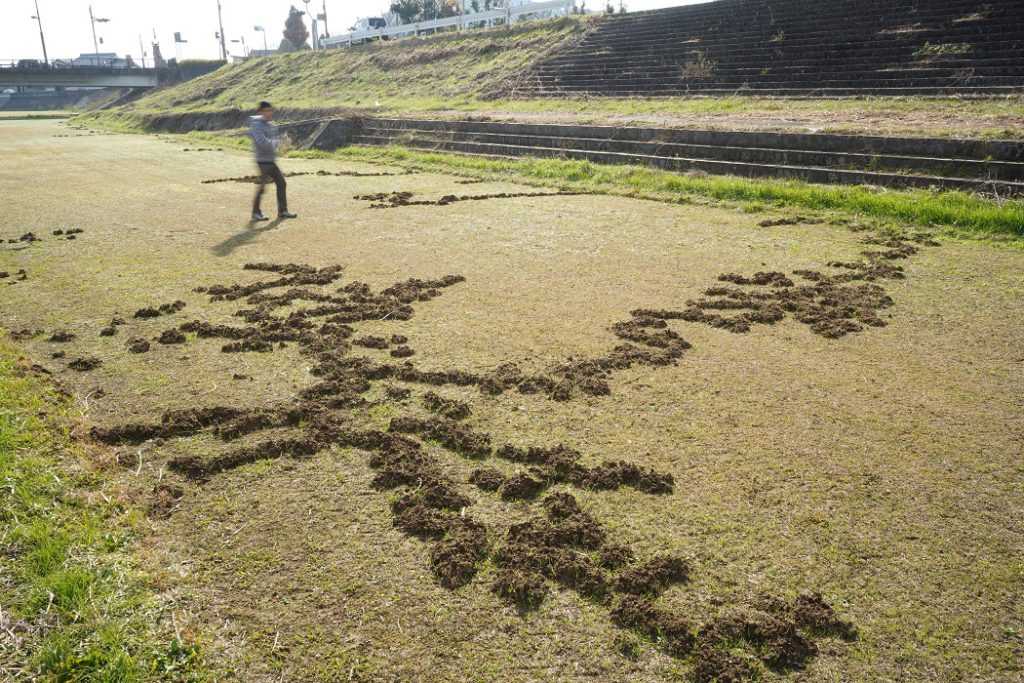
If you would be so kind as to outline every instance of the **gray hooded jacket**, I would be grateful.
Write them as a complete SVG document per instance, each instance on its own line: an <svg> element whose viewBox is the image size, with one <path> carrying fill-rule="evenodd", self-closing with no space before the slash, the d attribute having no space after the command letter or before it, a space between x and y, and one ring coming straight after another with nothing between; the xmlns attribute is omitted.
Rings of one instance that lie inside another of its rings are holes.
<svg viewBox="0 0 1024 683"><path fill-rule="evenodd" d="M250 127L250 136L253 142L253 148L257 163L275 163L276 152L279 146L279 139L277 127L271 122L264 120L262 116L252 116Z"/></svg>

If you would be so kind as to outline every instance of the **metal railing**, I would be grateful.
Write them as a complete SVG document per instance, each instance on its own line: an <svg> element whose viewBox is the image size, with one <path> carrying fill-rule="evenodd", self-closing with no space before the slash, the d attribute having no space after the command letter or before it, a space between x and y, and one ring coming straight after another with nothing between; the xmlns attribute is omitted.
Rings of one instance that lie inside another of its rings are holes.
<svg viewBox="0 0 1024 683"><path fill-rule="evenodd" d="M124 60L117 60L97 58L77 58L73 60L57 59L45 64L42 60L20 59L8 59L0 60L0 69L30 71L79 70L88 70L92 72L103 72L122 71L128 69L140 69L142 65L125 63Z"/></svg>
<svg viewBox="0 0 1024 683"><path fill-rule="evenodd" d="M447 27L456 27L461 30L473 24L502 21L508 24L514 19L523 16L545 12L555 12L562 11L568 14L574 10L575 0L549 0L544 2L540 2L455 16L447 18L351 32L330 37L322 40L321 44L326 48L350 45L354 42L377 38L382 39L395 36L416 35L421 31L431 30Z"/></svg>

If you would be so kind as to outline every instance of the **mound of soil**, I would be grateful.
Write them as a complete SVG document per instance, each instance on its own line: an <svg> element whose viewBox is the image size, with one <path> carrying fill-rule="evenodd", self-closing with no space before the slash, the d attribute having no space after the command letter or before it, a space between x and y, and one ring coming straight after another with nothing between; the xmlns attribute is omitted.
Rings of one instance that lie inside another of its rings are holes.
<svg viewBox="0 0 1024 683"><path fill-rule="evenodd" d="M126 347L130 353L144 353L150 351L150 344L147 340L139 338L132 338L127 342Z"/></svg>
<svg viewBox="0 0 1024 683"><path fill-rule="evenodd" d="M152 318L158 317L162 315L169 315L178 312L186 306L185 302L179 300L174 302L162 304L157 307L146 307L139 309L134 313L134 317L139 319Z"/></svg>
<svg viewBox="0 0 1024 683"><path fill-rule="evenodd" d="M497 492L505 480L505 476L497 470L492 468L482 468L472 471L469 477L469 482L484 491L491 492Z"/></svg>
<svg viewBox="0 0 1024 683"><path fill-rule="evenodd" d="M243 409L221 406L185 409L165 412L159 423L130 423L108 428L94 427L89 434L100 442L111 444L126 443L140 443L152 439L191 435L211 426L230 422L248 413Z"/></svg>
<svg viewBox="0 0 1024 683"><path fill-rule="evenodd" d="M492 591L507 602L516 605L520 610L525 611L536 609L543 601L548 591L546 582L542 576L535 572L522 570L515 568L503 568L498 570L491 587Z"/></svg>
<svg viewBox="0 0 1024 683"><path fill-rule="evenodd" d="M507 501L532 499L544 489L546 485L543 479L533 476L529 473L517 473L504 480L498 489L498 491L502 499Z"/></svg>
<svg viewBox="0 0 1024 683"><path fill-rule="evenodd" d="M617 569L633 561L634 557L633 551L628 547L616 544L607 544L601 550L599 556L599 564L603 567L610 570Z"/></svg>
<svg viewBox="0 0 1024 683"><path fill-rule="evenodd" d="M7 242L12 244L21 242L24 243L29 243L43 241L32 232L28 232L23 234L17 238L8 239Z"/></svg>
<svg viewBox="0 0 1024 683"><path fill-rule="evenodd" d="M568 483L584 488L600 490L613 490L627 485L644 492L658 495L672 493L674 486L674 479L671 474L657 472L653 469L643 468L624 461L607 461L593 468L588 468L581 463L581 453L560 445L550 449L535 447L523 449L506 444L494 452L497 457L521 464L532 465L531 473L549 483Z"/></svg>
<svg viewBox="0 0 1024 683"><path fill-rule="evenodd" d="M628 594L622 596L614 606L611 613L612 620L621 627L633 630L660 643L665 650L674 655L681 656L688 654L694 646L693 625L684 618L656 607L650 598Z"/></svg>
<svg viewBox="0 0 1024 683"><path fill-rule="evenodd" d="M466 403L455 399L447 399L429 390L423 395L422 400L424 407L433 412L445 418L452 420L461 420L469 417L472 413L470 406Z"/></svg>
<svg viewBox="0 0 1024 683"><path fill-rule="evenodd" d="M757 224L761 227L768 227L792 225L805 224L820 224L824 223L824 219L820 218L812 218L801 216L795 216L776 219L766 219Z"/></svg>
<svg viewBox="0 0 1024 683"><path fill-rule="evenodd" d="M404 175L411 175L417 172L409 170L401 173L381 172L367 172L345 171L330 172L325 170L320 170L315 172L308 171L304 172L289 172L282 174L286 177L310 176L327 177L390 177ZM262 176L256 175L243 176L202 180L200 184L209 184L229 182L248 183L259 183ZM207 151L203 149L192 150L195 151ZM182 151L191 151L187 149Z"/></svg>
<svg viewBox="0 0 1024 683"><path fill-rule="evenodd" d="M364 336L355 339L350 342L354 345L361 346L366 348L381 349L389 349L389 341L383 337L375 336Z"/></svg>
<svg viewBox="0 0 1024 683"><path fill-rule="evenodd" d="M58 331L53 333L47 341L57 343L64 343L72 341L76 338L75 334L65 331Z"/></svg>
<svg viewBox="0 0 1024 683"><path fill-rule="evenodd" d="M596 550L604 543L605 533L598 522L580 508L573 497L566 493L555 493L544 500L548 519L538 518L509 527L503 546L495 553L494 558L498 571L491 589L521 609L531 609L540 604L546 592L542 585L545 579L575 590L585 597L604 600L613 586L605 570L584 551Z"/></svg>
<svg viewBox="0 0 1024 683"><path fill-rule="evenodd" d="M476 433L451 420L440 418L419 419L411 417L393 418L389 427L389 431L393 432L418 434L427 438L438 442L446 448L454 452L473 458L487 457L491 454L490 437L485 434Z"/></svg>
<svg viewBox="0 0 1024 683"><path fill-rule="evenodd" d="M394 400L401 401L405 401L411 397L411 389L393 386L385 386L385 392L388 397Z"/></svg>
<svg viewBox="0 0 1024 683"><path fill-rule="evenodd" d="M181 344L185 343L186 339L185 335L177 329L172 328L164 331L157 339L159 343L167 345L176 344Z"/></svg>
<svg viewBox="0 0 1024 683"><path fill-rule="evenodd" d="M459 517L457 523L442 540L435 544L430 553L431 568L441 585L447 588L457 588L466 584L475 576L479 565L487 556L489 543L484 525L468 517Z"/></svg>
<svg viewBox="0 0 1024 683"><path fill-rule="evenodd" d="M117 328L113 326L108 326L101 329L98 336L105 337L113 336L117 334Z"/></svg>
<svg viewBox="0 0 1024 683"><path fill-rule="evenodd" d="M26 328L19 330L11 330L10 335L12 339L17 340L31 339L32 338L44 334L43 330L33 330Z"/></svg>
<svg viewBox="0 0 1024 683"><path fill-rule="evenodd" d="M395 527L410 535L423 539L439 539L449 532L458 517L454 514L430 508L419 503L396 512L393 518L393 523Z"/></svg>
<svg viewBox="0 0 1024 683"><path fill-rule="evenodd" d="M406 191L399 192L385 192L363 195L356 195L353 199L371 202L369 209L381 209L411 206L445 206L456 202L511 198L555 196L566 195L576 195L582 193L565 191L553 192L537 192L503 193L476 195L446 195L436 200L413 200L414 193Z"/></svg>
<svg viewBox="0 0 1024 683"><path fill-rule="evenodd" d="M101 366L103 362L99 359L94 357L80 357L69 362L67 366L69 369L80 372L85 372L93 370Z"/></svg>
<svg viewBox="0 0 1024 683"><path fill-rule="evenodd" d="M657 595L673 584L678 584L686 582L689 576L689 566L683 559L672 556L662 556L654 558L646 563L623 572L618 578L617 587L620 592L635 595Z"/></svg>

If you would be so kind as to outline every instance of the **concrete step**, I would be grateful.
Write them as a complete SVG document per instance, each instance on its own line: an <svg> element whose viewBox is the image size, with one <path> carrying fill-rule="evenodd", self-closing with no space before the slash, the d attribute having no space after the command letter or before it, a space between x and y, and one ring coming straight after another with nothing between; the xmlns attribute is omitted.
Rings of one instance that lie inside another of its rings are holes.
<svg viewBox="0 0 1024 683"><path fill-rule="evenodd" d="M573 137L627 142L662 143L735 147L757 147L800 151L804 150L843 153L880 154L1003 161L1014 163L1024 163L1024 140L998 140L847 135L842 134L712 130L565 124L394 118L379 117L362 120L362 126L392 130L413 129L434 132L448 132L515 135L545 137Z"/></svg>
<svg viewBox="0 0 1024 683"><path fill-rule="evenodd" d="M809 81L803 84L790 81L781 81L729 79L719 82L709 79L650 79L624 77L620 79L603 79L572 81L554 81L549 86L552 91L567 93L577 92L594 94L605 93L678 93L697 92L707 89L730 90L734 93L764 89L780 91L826 92L835 91L891 93L897 90L910 90L940 92L972 91L978 93L996 86L1019 92L1020 88L1012 80L979 78L961 82L953 79L906 79L888 82L865 80ZM541 81L536 85L545 86Z"/></svg>
<svg viewBox="0 0 1024 683"><path fill-rule="evenodd" d="M641 29L616 29L612 23L603 24L585 38L583 43L597 45L630 39L640 42L670 38L684 40L696 39L703 43L723 46L748 44L753 42L772 41L782 44L803 45L826 39L837 42L862 42L866 40L893 43L924 41L934 38L937 33L952 39L960 38L969 39L994 35L1005 35L1019 29L1023 23L1019 13L1024 10L969 24L955 24L946 19L934 21L915 19L901 22L901 17L887 17L880 21L868 24L860 17L854 16L852 21L840 27L841 17L830 18L826 21L790 23L760 24L756 30L742 30L757 21L756 17L747 18L738 30L715 32L691 23L669 24ZM799 32L790 34L785 31L787 24L800 27Z"/></svg>
<svg viewBox="0 0 1024 683"><path fill-rule="evenodd" d="M810 63L857 60L858 63L877 64L888 64L895 60L923 61L924 57L914 53L924 49L923 43L892 48L880 48L867 43L852 45L840 45L821 42L803 49L796 49L770 43L751 45L745 48L720 49L710 46L684 44L668 40L645 43L632 42L620 47L582 45L572 51L553 56L543 63L558 66L591 61L632 59L641 60L673 55L680 57L691 57L700 54L725 64L745 62L755 58L781 62ZM970 52L960 54L934 55L930 59L940 63L946 60L967 59L974 61L990 59L1012 59L1019 56L1024 45L1023 38L1018 40L995 41L971 48ZM827 45L827 52L822 51Z"/></svg>
<svg viewBox="0 0 1024 683"><path fill-rule="evenodd" d="M655 28L649 31L628 31L614 32L600 29L590 34L580 43L580 47L609 47L634 44L641 45L656 42L673 42L712 49L742 49L752 45L765 44L780 48L804 48L824 43L856 46L869 43L883 49L930 42L937 44L964 42L981 46L990 41L1009 42L1017 39L1024 23L1018 16L966 27L934 25L917 25L905 27L901 33L899 25L889 20L872 28L858 23L855 29L829 31L829 25L835 28L834 24L824 24L819 28L801 27L798 33L787 34L784 28L770 27L758 32L732 32L720 34L709 34L689 25L677 30L670 27Z"/></svg>
<svg viewBox="0 0 1024 683"><path fill-rule="evenodd" d="M1024 91L1024 0L995 3L985 0L722 0L712 3L600 18L580 43L537 64L519 81L510 86L518 93L530 92L543 96L558 93L617 96L640 95L672 95L690 92L715 93L746 89L783 94L806 92L883 94L990 93ZM699 58L712 65L706 77L680 80L682 66ZM970 44L970 53L920 56L921 48L927 46Z"/></svg>
<svg viewBox="0 0 1024 683"><path fill-rule="evenodd" d="M904 88L868 88L856 87L827 89L823 88L764 88L750 87L738 89L705 86L701 87L685 87L657 90L622 89L615 91L604 91L597 89L586 89L562 90L555 88L546 90L540 89L511 93L510 97L528 96L535 99L574 98L598 98L664 100L682 97L726 98L740 96L754 96L767 99L806 100L820 99L851 100L867 97L881 98L888 97L933 97L937 98L966 97L974 98L1018 96L1021 88L992 87Z"/></svg>
<svg viewBox="0 0 1024 683"><path fill-rule="evenodd" d="M737 72L729 70L716 70L713 75L693 78L694 80L707 79L718 83L773 82L783 82L794 86L807 82L819 83L823 81L859 81L889 82L926 79L948 80L969 78L998 84L1013 85L1024 82L1024 68L1004 70L1001 74L995 71L971 68L961 69L917 69L874 71L836 71L824 70L808 72L780 72L772 68L767 67L758 72ZM601 68L572 70L562 72L545 71L532 74L541 81L564 82L625 79L636 80L656 80L685 78L686 69L678 65L655 68L631 66L614 69Z"/></svg>
<svg viewBox="0 0 1024 683"><path fill-rule="evenodd" d="M625 153L634 155L716 160L779 165L878 171L912 172L940 176L1016 181L1024 181L1024 163L966 159L838 152L718 145L700 145L655 141L632 141L585 137L525 135L514 133L490 133L426 130L413 127L394 128L374 126L368 123L359 135L374 137L411 136L417 140L469 142L527 147Z"/></svg>
<svg viewBox="0 0 1024 683"><path fill-rule="evenodd" d="M1024 66L1018 58L993 60L960 60L944 62L907 62L898 64L854 62L840 60L793 62L767 62L754 66L744 62L724 66L716 61L715 71L719 73L742 73L759 74L766 68L777 74L798 74L811 72L816 73L826 70L832 73L861 72L883 73L887 71L915 72L932 70L939 71L954 71L970 67L979 73L991 75L1018 75L1024 72ZM564 74L576 72L613 72L627 68L642 68L652 73L671 70L678 70L692 58L673 54L663 54L642 60L630 60L625 66L621 60L593 60L576 64L554 65L546 64L532 71L539 74Z"/></svg>
<svg viewBox="0 0 1024 683"><path fill-rule="evenodd" d="M358 144L380 145L399 144L407 148L428 151L440 150L495 157L514 157L531 156L589 160L597 163L646 165L673 171L703 171L708 173L758 177L793 178L816 183L870 185L897 187L917 187L966 190L980 192L996 192L1003 196L1024 194L1024 183L906 174L894 174L869 171L722 161L570 149L564 149L437 140L423 140L415 138L398 141L389 136L357 136L352 139Z"/></svg>

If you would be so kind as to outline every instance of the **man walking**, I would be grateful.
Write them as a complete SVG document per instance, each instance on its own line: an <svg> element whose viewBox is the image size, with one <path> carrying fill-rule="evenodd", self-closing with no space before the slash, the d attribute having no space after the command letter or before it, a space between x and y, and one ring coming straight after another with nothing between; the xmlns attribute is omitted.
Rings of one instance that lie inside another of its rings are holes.
<svg viewBox="0 0 1024 683"><path fill-rule="evenodd" d="M274 110L270 102L262 101L259 106L258 115L251 117L250 136L253 142L253 148L260 175L252 212L252 219L256 221L270 220L261 211L260 205L266 182L272 179L276 186L278 218L296 218L298 215L287 210L286 181L275 160L280 141L277 127L273 124Z"/></svg>

